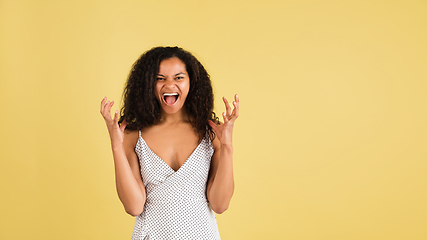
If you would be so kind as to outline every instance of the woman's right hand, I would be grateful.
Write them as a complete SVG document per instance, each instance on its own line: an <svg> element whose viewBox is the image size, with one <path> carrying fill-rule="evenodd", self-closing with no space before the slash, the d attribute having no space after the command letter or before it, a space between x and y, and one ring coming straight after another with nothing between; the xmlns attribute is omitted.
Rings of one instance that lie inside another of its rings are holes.
<svg viewBox="0 0 427 240"><path fill-rule="evenodd" d="M107 101L107 97L104 97L102 101L101 102L101 108L100 112L102 115L106 123L109 132L112 145L121 144L123 144L124 130L127 124L125 119L119 127L118 121L119 117L119 112L117 109L114 115L114 118L111 117L111 108L114 104L114 101Z"/></svg>
<svg viewBox="0 0 427 240"><path fill-rule="evenodd" d="M126 141L124 141L124 131L127 124L124 120L121 125L118 124L119 116L119 111L116 111L113 119L111 115L111 109L114 104L114 102L107 101L106 96L101 103L101 109L100 111L106 123L110 136L114 162L115 170L116 187L119 198L125 208L126 212L133 216L138 216L143 212L146 196L145 188L140 174L138 158L134 150L134 146L132 146L132 142L129 140L130 134L126 134Z"/></svg>

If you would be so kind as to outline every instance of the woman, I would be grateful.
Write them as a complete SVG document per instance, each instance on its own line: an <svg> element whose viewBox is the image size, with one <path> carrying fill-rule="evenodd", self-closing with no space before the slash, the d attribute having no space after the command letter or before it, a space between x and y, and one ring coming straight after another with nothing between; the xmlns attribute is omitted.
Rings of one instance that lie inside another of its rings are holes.
<svg viewBox="0 0 427 240"><path fill-rule="evenodd" d="M120 122L118 110L112 119L110 111L114 103L104 98L101 103L101 113L105 120L110 136L115 166L116 184L118 195L127 213L136 217L132 239L220 239L214 212L220 214L227 209L234 190L232 159L233 150L232 143L232 130L239 111L239 100L236 94L232 110L227 100L223 99L227 111L223 114L223 124L218 121L213 111L213 93L209 75L199 61L190 53L178 47L156 47L146 52L135 62L128 79L124 92L124 105L121 110Z"/></svg>

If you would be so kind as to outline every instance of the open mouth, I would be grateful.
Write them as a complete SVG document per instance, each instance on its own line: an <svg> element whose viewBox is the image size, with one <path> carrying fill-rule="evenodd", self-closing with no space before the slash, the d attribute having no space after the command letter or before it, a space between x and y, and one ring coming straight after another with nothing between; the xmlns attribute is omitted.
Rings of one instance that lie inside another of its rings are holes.
<svg viewBox="0 0 427 240"><path fill-rule="evenodd" d="M175 104L179 96L179 94L177 93L164 93L163 95L163 99L166 104L167 105L171 105Z"/></svg>

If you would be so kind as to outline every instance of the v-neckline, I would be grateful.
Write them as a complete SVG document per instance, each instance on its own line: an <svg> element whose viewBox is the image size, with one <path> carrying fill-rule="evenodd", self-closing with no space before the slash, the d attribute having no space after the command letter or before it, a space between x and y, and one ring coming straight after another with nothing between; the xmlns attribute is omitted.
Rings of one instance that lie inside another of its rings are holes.
<svg viewBox="0 0 427 240"><path fill-rule="evenodd" d="M143 136L139 136L139 137L144 143L150 152L154 154L159 160L171 170L175 173L179 171L188 161L191 158L201 145L204 140L205 142L205 138L202 139L202 140L197 146L191 153L185 161L176 171L171 167L160 157L151 149L146 141L141 137Z"/></svg>

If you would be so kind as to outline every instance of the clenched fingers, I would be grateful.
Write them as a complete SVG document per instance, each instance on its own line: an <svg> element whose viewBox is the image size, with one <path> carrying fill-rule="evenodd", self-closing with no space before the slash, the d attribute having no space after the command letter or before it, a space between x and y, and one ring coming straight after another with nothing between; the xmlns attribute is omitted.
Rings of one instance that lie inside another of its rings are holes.
<svg viewBox="0 0 427 240"><path fill-rule="evenodd" d="M238 118L239 112L239 99L237 95L237 93L234 97L233 106L234 107L232 111L231 112L231 108L227 100L223 97L223 100L226 107L226 111L227 112L223 113L224 123L228 122L229 121L233 121Z"/></svg>
<svg viewBox="0 0 427 240"><path fill-rule="evenodd" d="M235 116L236 119L239 115L239 98L237 94L235 94L235 101L233 103L234 107L233 111L233 115Z"/></svg>
<svg viewBox="0 0 427 240"><path fill-rule="evenodd" d="M103 114L104 107L106 100L107 102L107 97L104 97L101 102L101 104L100 113Z"/></svg>
<svg viewBox="0 0 427 240"><path fill-rule="evenodd" d="M114 104L114 101L107 101L107 100L106 96L101 102L101 113L105 120L112 120L111 115L111 108Z"/></svg>
<svg viewBox="0 0 427 240"><path fill-rule="evenodd" d="M231 112L231 108L228 102L228 101L224 96L223 99L226 109L226 116L230 116Z"/></svg>

